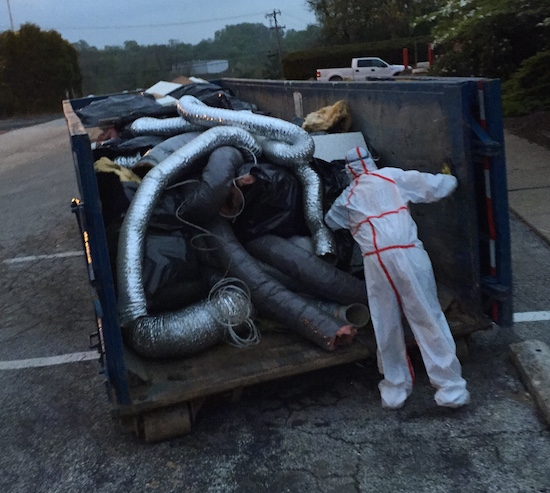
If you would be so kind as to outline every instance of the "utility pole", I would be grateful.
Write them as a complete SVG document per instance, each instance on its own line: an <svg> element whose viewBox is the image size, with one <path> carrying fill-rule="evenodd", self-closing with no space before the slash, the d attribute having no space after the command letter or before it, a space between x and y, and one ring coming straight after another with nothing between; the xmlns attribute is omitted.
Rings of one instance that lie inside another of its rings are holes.
<svg viewBox="0 0 550 493"><path fill-rule="evenodd" d="M12 16L10 4L9 0L7 0L7 4L9 16L10 20L11 30L14 31L14 28Z"/></svg>
<svg viewBox="0 0 550 493"><path fill-rule="evenodd" d="M281 14L280 10L275 10L275 9L271 12L264 16L270 20L270 29L274 29L276 33L278 52L279 63L281 74L282 76L282 54L281 39L281 35L280 31L287 26L280 26L277 21L277 16ZM274 26L271 26L271 19L273 19Z"/></svg>

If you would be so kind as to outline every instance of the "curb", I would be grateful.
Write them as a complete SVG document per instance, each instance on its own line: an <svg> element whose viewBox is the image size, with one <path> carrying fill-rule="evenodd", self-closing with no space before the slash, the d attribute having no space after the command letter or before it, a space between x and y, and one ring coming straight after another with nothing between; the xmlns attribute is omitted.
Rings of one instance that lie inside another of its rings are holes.
<svg viewBox="0 0 550 493"><path fill-rule="evenodd" d="M542 241L547 245L550 246L550 238L543 233L530 221L526 219L525 215L521 214L515 209L513 207L509 207L509 211L521 222L534 234Z"/></svg>
<svg viewBox="0 0 550 493"><path fill-rule="evenodd" d="M510 345L511 355L513 361L518 368L523 379L533 397L544 415L546 420L550 425L550 349L547 344L539 340L528 340Z"/></svg>

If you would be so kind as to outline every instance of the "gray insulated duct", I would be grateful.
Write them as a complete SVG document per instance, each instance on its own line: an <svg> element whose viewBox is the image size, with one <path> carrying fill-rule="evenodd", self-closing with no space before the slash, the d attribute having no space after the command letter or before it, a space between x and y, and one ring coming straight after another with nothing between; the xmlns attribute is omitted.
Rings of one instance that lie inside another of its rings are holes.
<svg viewBox="0 0 550 493"><path fill-rule="evenodd" d="M288 290L280 283L265 273L255 260L244 248L236 238L229 224L223 219L219 218L212 223L208 224L207 229L213 234L206 239L212 248L212 255L216 256L220 264L226 268L229 274L243 281L250 290L254 306L260 315L276 322L310 340L325 350L332 351L339 345L345 345L351 343L356 332L355 328L349 323L330 314L319 307L315 303Z"/></svg>
<svg viewBox="0 0 550 493"><path fill-rule="evenodd" d="M150 170L144 178L133 199L123 221L120 233L117 257L117 281L119 301L119 320L122 327L129 326L141 317L147 317L150 324L154 325L155 317L148 317L146 298L143 282L143 270L142 263L146 230L153 210L163 190L192 166L195 161L210 154L220 146L231 146L245 149L259 156L261 151L255 140L250 134L239 128L219 127L206 131Z"/></svg>
<svg viewBox="0 0 550 493"><path fill-rule="evenodd" d="M256 258L275 268L300 283L308 294L315 295L342 305L357 303L367 304L368 300L364 281L344 272L325 262L306 250L281 237L273 235L266 235L248 242L244 245L247 251Z"/></svg>
<svg viewBox="0 0 550 493"><path fill-rule="evenodd" d="M366 305L359 303L355 303L345 306L330 302L318 301L317 304L320 308L336 317L336 318L344 320L357 328L363 328L370 322L370 313L368 308Z"/></svg>
<svg viewBox="0 0 550 493"><path fill-rule="evenodd" d="M308 164L314 153L314 143L309 134L299 127L283 120L249 112L214 108L206 105L193 96L183 96L178 103L178 112L188 122L206 127L231 126L241 128L262 137L261 144L264 154L273 162L291 168L302 185L304 197L304 212L306 223L314 241L316 255L330 262L334 262L336 258L336 244L332 233L323 221L322 189L322 183L318 175Z"/></svg>
<svg viewBox="0 0 550 493"><path fill-rule="evenodd" d="M201 134L201 132L188 132L168 138L145 153L145 154L135 166L146 166L150 168L159 164L166 159L176 151ZM201 129L202 132L205 129Z"/></svg>
<svg viewBox="0 0 550 493"><path fill-rule="evenodd" d="M239 151L233 147L224 146L214 150L209 157L207 164L203 169L201 178L186 195L186 199L178 209L178 215L193 223L202 223L209 220L218 215L228 196L238 168L245 162Z"/></svg>

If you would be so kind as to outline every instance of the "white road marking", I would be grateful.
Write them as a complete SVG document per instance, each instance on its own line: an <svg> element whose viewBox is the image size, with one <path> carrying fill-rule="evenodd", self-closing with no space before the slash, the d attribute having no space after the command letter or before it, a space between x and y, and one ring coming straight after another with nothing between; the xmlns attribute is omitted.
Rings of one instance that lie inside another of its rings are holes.
<svg viewBox="0 0 550 493"><path fill-rule="evenodd" d="M513 317L513 322L528 322L543 321L550 320L550 311L537 311L535 312L527 312L515 313Z"/></svg>
<svg viewBox="0 0 550 493"><path fill-rule="evenodd" d="M36 255L21 257L17 257L9 259L3 260L2 263L9 264L21 263L28 262L45 259L54 259L81 256L85 255L83 251L68 251L54 254Z"/></svg>
<svg viewBox="0 0 550 493"><path fill-rule="evenodd" d="M0 370L13 370L29 368L34 368L58 365L63 364L95 360L99 359L99 353L96 351L86 351L88 352L83 352L60 355L58 356L8 361L0 361Z"/></svg>

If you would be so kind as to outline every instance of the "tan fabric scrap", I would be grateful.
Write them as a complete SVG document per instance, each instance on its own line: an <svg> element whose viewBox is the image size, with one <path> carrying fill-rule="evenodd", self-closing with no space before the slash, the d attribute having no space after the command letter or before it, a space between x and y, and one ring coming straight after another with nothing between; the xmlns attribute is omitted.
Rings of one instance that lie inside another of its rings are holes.
<svg viewBox="0 0 550 493"><path fill-rule="evenodd" d="M301 127L308 132L312 132L327 131L331 130L335 132L347 132L351 127L352 122L350 109L346 100L340 100L330 106L327 106L307 115Z"/></svg>
<svg viewBox="0 0 550 493"><path fill-rule="evenodd" d="M141 178L130 170L119 165L114 162L106 157L102 157L94 163L94 168L95 172L102 172L113 173L117 174L121 182L127 182L132 181L137 183L141 183Z"/></svg>

